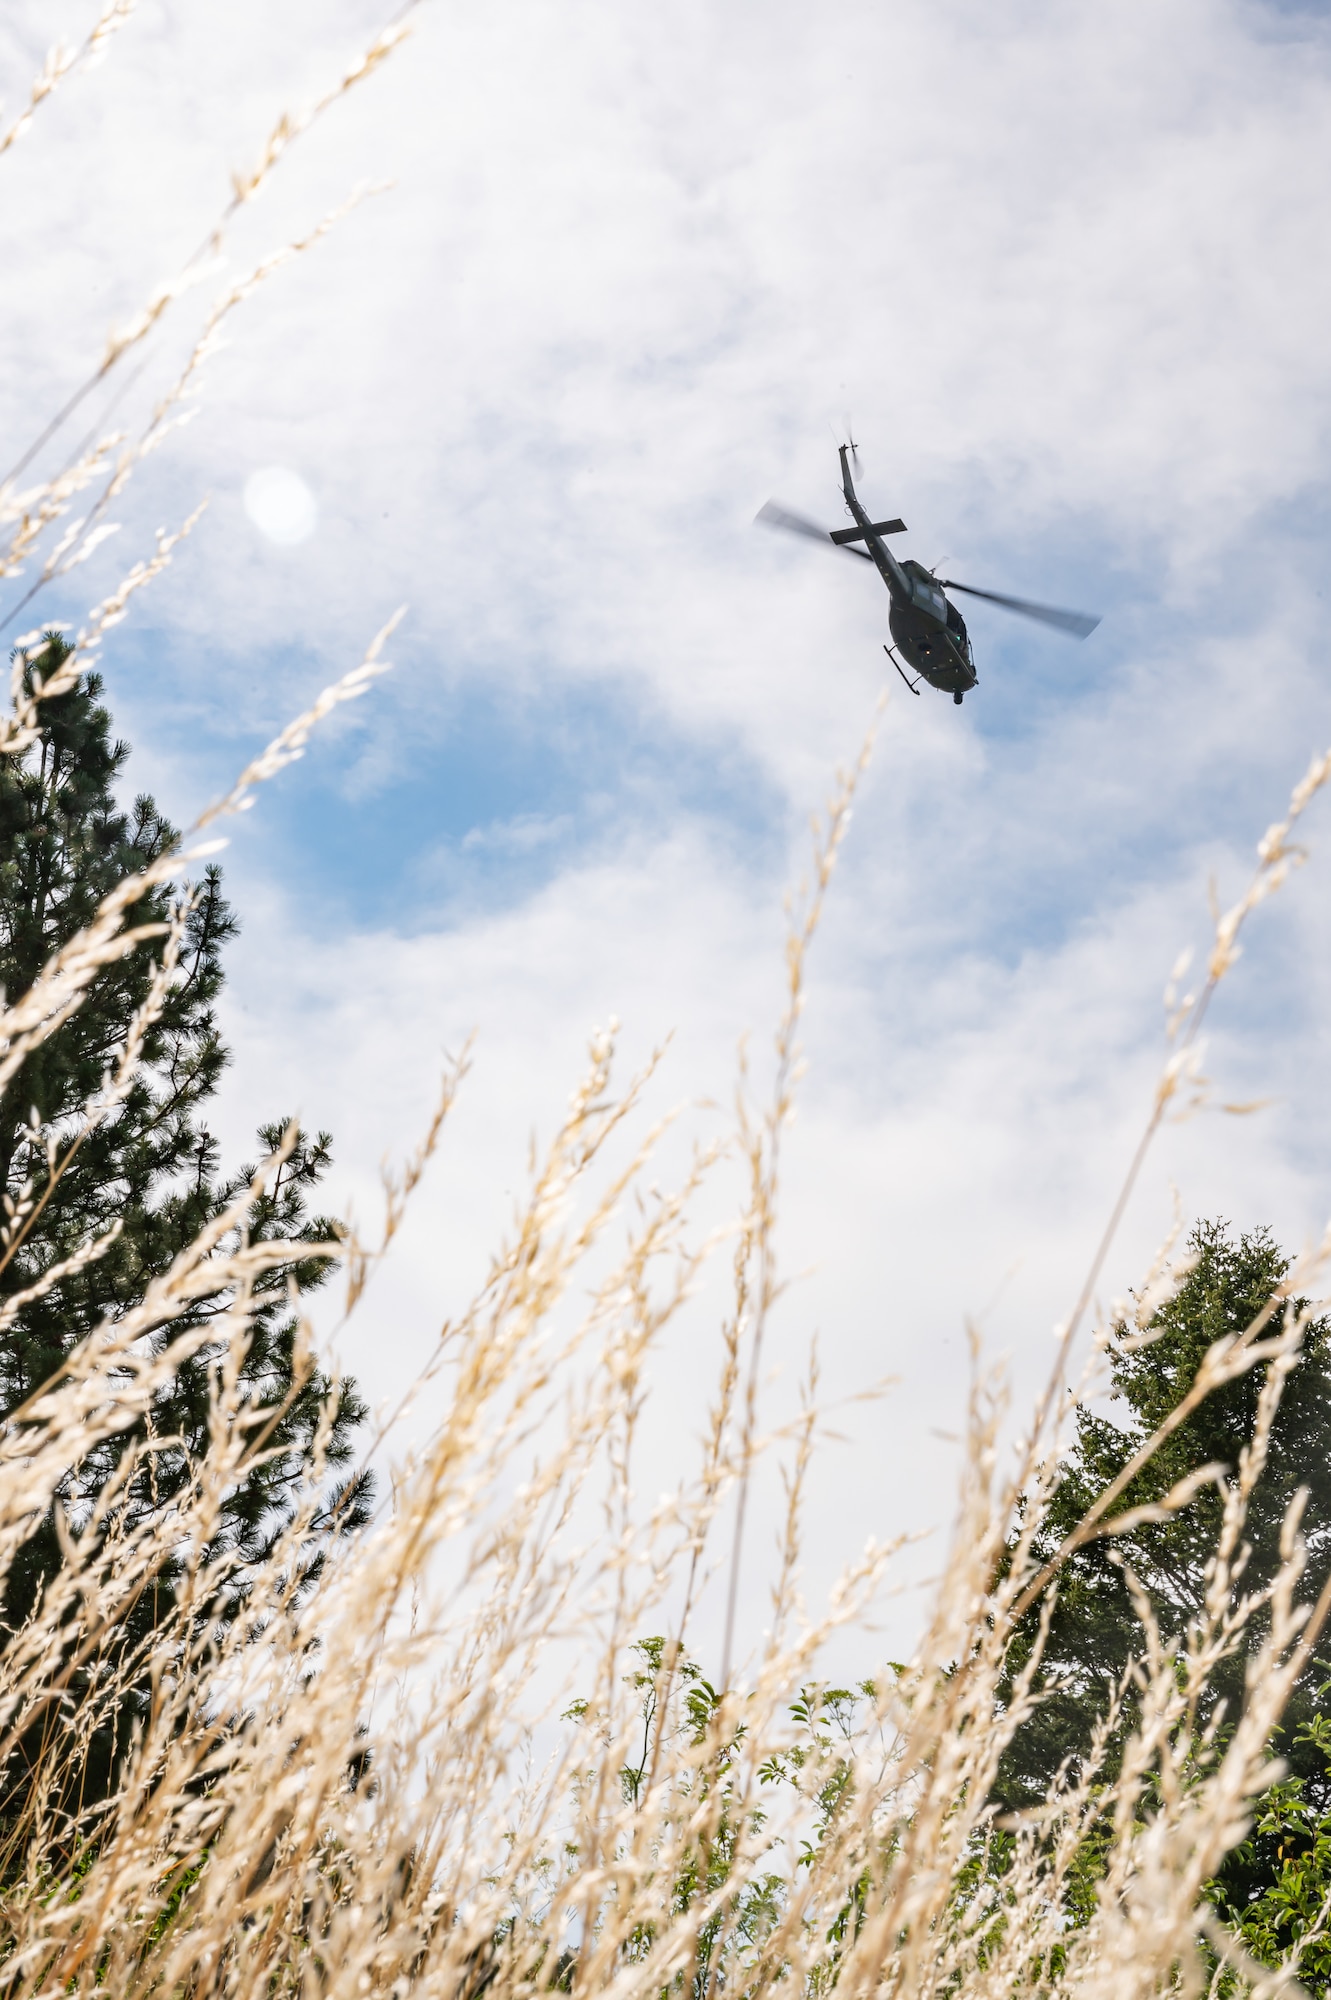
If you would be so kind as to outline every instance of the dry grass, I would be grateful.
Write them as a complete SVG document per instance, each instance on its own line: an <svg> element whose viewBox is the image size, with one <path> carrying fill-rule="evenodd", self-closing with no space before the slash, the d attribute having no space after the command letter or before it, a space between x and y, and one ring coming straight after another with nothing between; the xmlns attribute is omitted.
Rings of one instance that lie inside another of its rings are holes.
<svg viewBox="0 0 1331 2000"><path fill-rule="evenodd" d="M445 1413L429 1446L395 1464L392 1505L305 1598L294 1587L323 1493L317 1463L291 1529L249 1590L244 1617L220 1632L199 1612L229 1588L226 1560L208 1558L221 1501L261 1443L237 1385L256 1276L290 1247L245 1243L246 1195L150 1289L138 1311L100 1330L0 1446L0 1560L9 1560L72 1464L145 1411L197 1333L170 1340L172 1321L200 1292L230 1291L208 1451L179 1503L129 1529L117 1507L136 1453L74 1536L58 1583L0 1660L0 1752L61 1696L75 1669L95 1692L74 1710L77 1740L150 1669L154 1699L116 1800L73 1826L55 1823L60 1767L48 1771L10 1845L3 1918L8 1993L533 1992L558 1980L625 1993L774 1983L908 1993L1151 1992L1198 1977L1203 1885L1242 1829L1249 1799L1270 1781L1270 1735L1326 1612L1293 1604L1302 1561L1296 1516L1287 1523L1285 1569L1268 1592L1234 1607L1244 1510L1302 1329L1275 1298L1262 1322L1210 1354L1194 1396L1253 1366L1266 1370L1261 1419L1231 1496L1204 1613L1177 1654L1163 1648L1143 1604L1141 1723L1113 1782L1087 1769L1019 1832L1001 1882L983 1867L995 1764L1030 1696L1001 1711L997 1694L1014 1619L1049 1578L1027 1556L1054 1436L1037 1422L1011 1470L999 1469L1000 1397L976 1381L953 1550L915 1657L882 1671L853 1716L838 1702L795 1725L789 1711L832 1625L861 1615L892 1551L872 1548L850 1568L823 1621L807 1624L794 1598L801 1490L814 1435L814 1406L792 1440L788 1519L769 1636L742 1683L714 1698L686 1664L687 1626L643 1656L633 1640L689 1613L714 1537L760 1449L747 1385L773 1284L776 1168L815 907L793 922L777 1101L740 1121L751 1193L735 1237L733 1308L719 1333L717 1383L696 1473L675 1505L639 1515L629 1477L648 1364L699 1270L689 1210L716 1159L700 1157L675 1193L646 1191L654 1133L612 1167L608 1142L633 1124L641 1079L617 1096L604 1036L483 1289L440 1338ZM1203 1689L1268 1600L1271 1631L1251 1660L1248 1710L1223 1748L1194 1725ZM109 1628L169 1555L184 1563L177 1604L143 1659L102 1658ZM13 1048L33 1045L87 989L82 967L120 948L111 911L36 1007L20 1001L3 1024ZM593 1636L581 1659L591 1697L552 1731L562 1675L551 1663L571 1628ZM1093 1840L1105 1858L1090 1920L1066 1930L1065 1891ZM843 783L819 840L816 896L825 887L854 788ZM364 1272L379 1250L348 1243L350 1303L365 1311ZM590 1495L604 1511L600 1536L571 1535ZM82 1638L74 1663L52 1678L72 1618Z"/></svg>
<svg viewBox="0 0 1331 2000"><path fill-rule="evenodd" d="M292 1246L249 1243L245 1216L276 1160L125 1317L98 1330L0 1438L0 1564L6 1564L94 1445L147 1415L188 1345L221 1340L208 1445L180 1499L146 1519L119 1506L152 1433L66 1535L67 1565L0 1658L0 1754L81 1686L3 1857L0 1976L5 1995L529 1995L563 1986L623 1997L730 1990L980 1997L1032 1992L1125 1996L1202 1989L1203 1888L1271 1776L1270 1735L1328 1611L1293 1601L1303 1562L1297 1506L1286 1523L1284 1570L1265 1592L1238 1595L1244 1514L1303 1327L1284 1302L1316 1282L1305 1264L1247 1332L1211 1350L1194 1395L1252 1367L1265 1371L1260 1419L1230 1497L1203 1612L1175 1650L1163 1645L1144 1602L1137 1724L1117 1774L1083 1769L1012 1835L1002 1876L986 1865L995 1836L987 1803L1002 1748L1033 1700L1028 1677L1005 1710L997 1698L1014 1623L1058 1578L1030 1554L1067 1403L1063 1371L1108 1241L1067 1329L1057 1371L1014 1454L999 1447L1002 1393L976 1369L951 1553L911 1661L880 1669L856 1705L816 1698L791 1716L832 1628L862 1618L892 1559L890 1545L856 1553L822 1618L809 1622L796 1594L802 1494L818 1427L815 1376L804 1418L785 1441L762 1440L756 1400L763 1329L775 1297L779 1151L795 1084L806 961L859 774L844 777L816 837L812 898L792 913L774 1100L755 1108L742 1078L734 1145L747 1171L698 1465L673 1502L642 1512L630 1476L652 1359L714 1248L693 1220L718 1154L700 1154L671 1192L651 1183L656 1130L641 1130L641 1078L616 1088L611 1036L594 1039L584 1077L477 1296L444 1330L427 1372L446 1393L435 1435L392 1463L391 1502L362 1538L334 1552L312 1593L298 1587L326 1488L317 1457L289 1528L263 1571L246 1573L244 1614L221 1629L206 1611L237 1584L214 1534L223 1500L263 1444L240 1385L257 1279ZM0 1085L81 1003L102 966L136 944L134 901L201 851L196 843L123 888L0 1019ZM1321 758L1263 843L1250 892L1218 922L1205 986L1182 1006L1142 1147L1195 1074L1197 1027L1249 913L1291 866L1293 824L1331 772ZM729 1681L746 1496L756 1456L776 1448L787 1456L787 1518L767 1637ZM128 478L179 402L179 384L126 457L111 439L23 497L6 488L10 571L27 561L93 477ZM147 1676L152 1700L112 1803L62 1822L60 1761ZM197 823L196 835L297 754L320 715L382 671L379 636L363 663L274 743ZM389 1194L382 1242L344 1244L348 1311L373 1311L366 1283L439 1136L460 1074L451 1074L423 1146ZM1197 1724L1204 1688L1262 1610L1245 1711L1224 1743ZM731 1595L722 1690L701 1683L687 1656L701 1583L716 1571ZM123 1658L107 1637L168 1556L180 1569L175 1605L140 1657ZM168 545L93 613L65 676L77 670ZM43 691L17 688L3 748L16 756L32 741ZM86 1121L105 1116L133 1070L146 1019L138 1020ZM1083 1923L1067 1927L1067 1893L1092 1848L1102 1859ZM36 587L70 566L97 528L87 516L42 563ZM226 1293L228 1311L197 1333L172 1333L192 1299ZM303 126L289 120L236 189L242 202ZM583 1701L566 1710L569 1633L579 1634ZM1167 1247L1141 1294L1147 1312L1171 1285ZM1235 1974L1274 1994L1293 1977L1243 1967ZM1109 1494L1062 1550L1102 1530ZM181 292L179 282L144 308L147 322ZM170 949L149 1012L174 973ZM1098 1342L1079 1393L1095 1389Z"/></svg>

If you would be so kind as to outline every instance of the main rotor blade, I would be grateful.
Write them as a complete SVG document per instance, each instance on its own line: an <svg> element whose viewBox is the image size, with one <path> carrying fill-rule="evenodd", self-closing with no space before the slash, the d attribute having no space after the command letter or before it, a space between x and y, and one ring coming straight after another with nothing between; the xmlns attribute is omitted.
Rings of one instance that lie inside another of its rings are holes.
<svg viewBox="0 0 1331 2000"><path fill-rule="evenodd" d="M955 590L996 604L1015 613L1048 625L1078 639L1085 639L1102 622L1099 616L1070 611L979 589L951 580L940 580L943 589Z"/></svg>
<svg viewBox="0 0 1331 2000"><path fill-rule="evenodd" d="M805 517L769 500L758 512L755 521L809 538L833 549L845 546L845 552L872 561L872 557L867 550L838 544L832 541L831 532Z"/></svg>

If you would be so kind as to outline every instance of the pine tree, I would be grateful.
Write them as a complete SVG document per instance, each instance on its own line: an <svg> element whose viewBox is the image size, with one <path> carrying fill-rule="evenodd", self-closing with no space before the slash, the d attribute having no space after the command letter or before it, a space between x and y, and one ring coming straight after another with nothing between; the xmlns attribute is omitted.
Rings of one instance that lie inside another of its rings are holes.
<svg viewBox="0 0 1331 2000"><path fill-rule="evenodd" d="M225 1177L205 1112L228 1060L213 1011L223 978L221 953L237 930L214 867L195 888L173 984L145 1040L131 1087L112 1111L79 1139L80 1113L120 1054L166 946L160 934L101 970L81 1006L24 1062L0 1101L0 1153L8 1226L0 1246L0 1309L56 1263L118 1223L120 1232L107 1252L15 1311L0 1337L0 1421L11 1423L37 1389L57 1377L71 1348L105 1320L115 1321L250 1178L251 1167ZM98 676L85 673L70 691L40 704L41 737L22 758L0 761L0 984L13 999L26 992L50 957L84 927L109 891L171 847L176 834L148 796L123 811L114 794L129 748L113 738ZM227 1499L222 1532L242 1586L246 1567L264 1560L289 1512L286 1499L303 1472L331 1385L320 1372L297 1383L288 1283L307 1291L327 1275L327 1261L306 1256L269 1272L243 1372L251 1406L274 1419L266 1452ZM211 1373L218 1349L207 1345L180 1364L152 1419L155 1435L180 1441L154 1457L153 1489L132 1484L123 1501L128 1513L168 1505L206 1447ZM248 1224L253 1240L331 1240L337 1225L308 1212L309 1198L330 1162L329 1134L299 1138ZM0 1599L0 1642L24 1620L61 1561L54 1517L48 1513L14 1563ZM69 1773L69 1802L107 1796L136 1713L131 1701ZM87 1504L140 1433L132 1430L99 1447L72 1471L61 1501ZM38 1743L25 1740L0 1773L0 1815L13 1824L21 1814ZM139 1646L169 1603L173 1576L166 1570L133 1608L116 1643ZM363 1473L330 1493L326 1532L363 1526L372 1497ZM329 1463L345 1468L365 1409L350 1382L342 1383L336 1406ZM163 886L135 905L134 925L168 922L171 892ZM171 1332L205 1326L228 1301L203 1300ZM43 671L69 656L59 634L48 634ZM258 1133L265 1154L281 1140L284 1120Z"/></svg>
<svg viewBox="0 0 1331 2000"><path fill-rule="evenodd" d="M1148 1595L1165 1640L1180 1636L1202 1606L1208 1561L1217 1544L1224 1501L1216 1487L1207 1485L1180 1513L1078 1549L1061 1569L1041 1678L1062 1682L1018 1732L1006 1755L997 1791L1004 1805L1019 1806L1043 1798L1061 1762L1084 1755L1093 1726L1143 1637L1121 1562L1125 1562ZM1234 1238L1224 1222L1204 1220L1193 1229L1189 1244L1198 1261L1179 1290L1150 1323L1156 1338L1144 1347L1115 1338L1109 1356L1111 1398L1107 1414L1079 1408L1073 1445L1061 1467L1036 1553L1048 1558L1191 1387L1207 1349L1222 1336L1242 1333L1267 1306L1290 1265L1266 1228ZM1305 1328L1301 1358L1286 1383L1270 1440L1268 1462L1250 1507L1244 1534L1252 1553L1237 1589L1247 1593L1269 1580L1280 1566L1280 1533L1286 1509L1300 1486L1309 1491L1301 1529L1309 1548L1301 1595L1315 1597L1331 1554L1331 1321L1318 1317ZM1113 1513L1159 1500L1192 1470L1218 1462L1232 1483L1241 1453L1253 1432L1263 1373L1259 1367L1228 1383L1202 1401L1127 1488ZM1279 1750L1312 1797L1331 1807L1326 1760L1307 1731L1318 1710L1319 1669L1310 1666L1290 1705ZM1243 1706L1245 1661L1241 1654L1224 1663L1212 1678L1211 1703L1223 1698L1231 1720ZM1039 1611L1034 1607L1013 1648L1012 1673L1029 1657ZM1250 1646L1264 1627L1260 1615L1250 1627Z"/></svg>

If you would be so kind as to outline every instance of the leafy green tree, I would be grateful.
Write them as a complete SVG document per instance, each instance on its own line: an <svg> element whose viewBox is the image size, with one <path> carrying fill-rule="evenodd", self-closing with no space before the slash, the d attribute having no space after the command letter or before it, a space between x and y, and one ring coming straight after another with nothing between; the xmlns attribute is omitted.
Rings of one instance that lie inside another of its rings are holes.
<svg viewBox="0 0 1331 2000"><path fill-rule="evenodd" d="M24 1061L0 1099L0 1158L7 1211L0 1246L0 1310L58 1263L119 1224L109 1250L10 1312L0 1339L0 1422L14 1423L35 1391L58 1376L71 1349L102 1322L119 1318L248 1180L252 1167L225 1176L205 1112L228 1060L213 1011L223 980L221 953L237 929L212 867L194 893L174 978L144 1039L132 1082L107 1115L89 1124L84 1110L118 1064L163 957L172 891L156 887L135 906L134 922L159 931L100 971L80 1007ZM41 737L22 758L0 760L0 984L13 999L26 992L50 957L88 924L103 897L170 847L176 835L151 798L142 795L125 811L115 796L129 747L113 739L99 677L85 673L70 691L40 704ZM266 1447L225 1502L220 1538L234 1559L241 1595L246 1569L264 1560L289 1513L289 1496L305 1468L330 1385L321 1373L296 1380L289 1282L308 1290L327 1273L327 1261L308 1256L274 1268L266 1277L243 1375L251 1407L269 1423ZM207 1344L178 1366L152 1417L155 1434L178 1442L154 1454L154 1472L130 1483L122 1503L127 1524L172 1501L207 1445L211 1376L220 1348ZM300 1136L248 1224L252 1240L331 1240L337 1225L308 1211L309 1198L329 1164L329 1135ZM11 1568L0 1602L0 1642L26 1618L61 1562L55 1519L48 1512ZM137 1711L131 1700L69 1773L69 1802L106 1796ZM59 1498L75 1526L142 1429L99 1444L69 1475ZM0 1817L18 1822L47 1736L40 1732L22 1741L0 1774ZM173 1575L168 1568L127 1614L115 1644L140 1648L170 1603ZM367 1518L372 1492L363 1473L331 1491L325 1528L356 1528ZM345 1469L365 1410L351 1383L342 1384L336 1408L330 1462ZM205 1326L229 1304L223 1295L201 1300L157 1339ZM42 671L69 656L59 634L48 634ZM258 1134L265 1153L275 1147L285 1128L277 1120Z"/></svg>
<svg viewBox="0 0 1331 2000"><path fill-rule="evenodd" d="M1319 1780L1295 1775L1274 1785L1259 1801L1248 1836L1227 1858L1220 1876L1207 1886L1209 1898L1255 1960L1269 1968L1285 1962L1296 1949L1301 1957L1297 1974L1305 1990L1322 1997L1331 1991L1331 1798L1331 1716L1321 1712L1299 1726L1295 1741L1298 1762L1305 1765L1315 1758ZM1317 1691L1322 1698L1331 1690L1325 1683Z"/></svg>
<svg viewBox="0 0 1331 2000"><path fill-rule="evenodd" d="M1095 1722L1143 1638L1123 1568L1125 1563L1146 1592L1166 1640L1179 1636L1202 1607L1208 1563L1220 1533L1224 1493L1208 1484L1182 1512L1082 1546L1062 1566L1044 1661L1045 1700L1015 1736L1004 1761L997 1792L1004 1805L1017 1806L1043 1798L1059 1765L1084 1754ZM1094 1502L1187 1393L1209 1346L1223 1336L1242 1333L1267 1306L1290 1264L1265 1228L1235 1237L1224 1222L1202 1221L1189 1238L1196 1267L1150 1323L1156 1338L1142 1346L1118 1337L1110 1348L1109 1410L1078 1409L1073 1444L1060 1470L1036 1550L1041 1559L1052 1556ZM1249 1510L1244 1536L1253 1551L1239 1586L1245 1593L1276 1573L1283 1516L1298 1487L1309 1489L1303 1524L1309 1556L1303 1591L1314 1596L1331 1554L1331 1322L1318 1318L1305 1328L1302 1357L1288 1379L1272 1432L1267 1466ZM1218 1389L1199 1404L1128 1486L1110 1516L1161 1499L1187 1473L1217 1462L1232 1485L1243 1448L1252 1436L1263 1372L1259 1367ZM1294 1697L1280 1751L1315 1789L1326 1785L1321 1760L1302 1731L1316 1711L1316 1673L1310 1668ZM1216 1674L1211 1701L1224 1697L1230 1717L1242 1707L1245 1661L1238 1655ZM1039 1606L1030 1611L1012 1652L1013 1675L1030 1658ZM1262 1629L1259 1618L1250 1630L1250 1645Z"/></svg>

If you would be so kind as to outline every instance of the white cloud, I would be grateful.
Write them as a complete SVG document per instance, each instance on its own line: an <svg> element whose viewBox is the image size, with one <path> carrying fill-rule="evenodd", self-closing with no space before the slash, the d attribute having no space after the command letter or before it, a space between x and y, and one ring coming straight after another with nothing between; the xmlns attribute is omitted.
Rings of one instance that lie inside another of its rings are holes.
<svg viewBox="0 0 1331 2000"><path fill-rule="evenodd" d="M492 913L331 934L327 901L278 890L291 852L238 842L232 881L247 925L232 986L231 1133L293 1101L337 1131L341 1185L368 1203L376 1161L419 1129L438 1048L482 1029L476 1075L359 1367L376 1393L413 1365L446 1288L476 1269L519 1176L531 1122L550 1130L590 1023L617 1011L635 1050L677 1025L676 1089L725 1096L736 1035L772 1018L780 979L776 875L744 786L768 785L763 832L797 868L801 817L857 742L884 672L885 601L871 576L750 531L768 494L837 519L832 428L852 413L873 503L906 516L910 551L975 583L1106 612L1083 649L973 614L981 687L960 714L939 699L896 703L837 886L807 1021L813 1068L786 1185L792 1262L819 1265L786 1320L785 1363L816 1321L837 1389L890 1367L904 1384L826 1472L815 1557L824 1572L846 1528L947 1517L946 1450L930 1434L960 1412L963 1316L1005 1288L987 1323L1027 1379L1076 1287L1144 1111L1159 1044L1158 990L1181 942L1202 939L1208 873L1227 897L1326 719L1322 580L1331 385L1325 207L1331 108L1326 22L1221 0L1000 8L965 0L624 8L504 0L483 10L424 10L411 46L300 147L237 230L234 269L323 213L359 178L398 183L258 293L212 368L204 418L155 461L133 533L212 489L217 505L146 611L196 725L183 745L108 649L110 689L148 775L178 809L208 757L230 763L410 598L399 688L356 721L371 740L342 799L319 802L289 838L317 857L328 822L392 794L410 757L445 743L460 688L640 716L677 791L649 826L616 794L552 880ZM13 298L0 420L22 442L158 278L191 250L284 101L312 97L379 13L361 0L238 1L184 18L147 4L103 71L57 97L9 159L0 255L32 276ZM1222 1097L1281 1096L1270 1115L1172 1128L1129 1222L1110 1288L1125 1286L1165 1224L1171 1171L1189 1208L1273 1221L1293 1243L1326 1209L1326 901L1316 873L1294 884L1216 1013L1211 1062ZM319 495L320 532L297 550L266 550L243 519L244 483L261 466L297 465ZM472 858L564 855L566 805L508 797L472 813ZM19 5L0 26L5 69L27 74L50 11ZM722 749L745 776L685 804L689 760L717 769ZM126 414L147 398L192 324L184 305ZM664 1411L688 1431L687 1370L663 1381ZM578 770L577 720L549 755Z"/></svg>
<svg viewBox="0 0 1331 2000"><path fill-rule="evenodd" d="M522 853L547 845L570 830L571 820L569 815L548 816L533 814L520 814L509 820L471 828L463 838L462 846L464 853L483 849Z"/></svg>
<svg viewBox="0 0 1331 2000"><path fill-rule="evenodd" d="M828 1399L847 1398L886 1374L899 1383L888 1401L838 1415L852 1446L828 1449L813 1487L807 1582L817 1593L867 1535L946 1526L967 1371L966 1319L978 1316L989 1357L1010 1356L1019 1411L1050 1362L1052 1325L1069 1311L1147 1113L1162 1042L1157 995L1188 914L1188 891L1142 892L1051 954L1032 953L1007 973L978 959L956 966L921 1018L866 981L857 937L865 906L850 882L838 885L815 965L805 1035L812 1063L786 1153L782 1253L788 1273L805 1273L780 1311L771 1342L770 1420L787 1411L816 1330ZM570 870L519 910L442 935L305 938L287 906L251 909L228 1026L249 1102L336 1127L340 1183L364 1221L377 1214L376 1162L401 1155L424 1124L441 1055L480 1028L474 1071L372 1310L346 1339L344 1358L378 1396L397 1395L428 1355L439 1325L477 1283L526 1182L528 1145L550 1138L578 1072L587 1031L617 1014L625 1023L623 1074L675 1028L679 1032L641 1122L682 1100L692 1105L660 1171L667 1184L687 1141L725 1126L739 1038L748 1031L760 1084L780 991L780 922L752 883L689 835L607 865ZM1292 1247L1318 1230L1325 1182L1291 1155L1291 1093L1307 1092L1299 1112L1319 1125L1327 1109L1325 1030L1289 1050L1238 1051L1222 1012L1211 1062L1219 1099L1248 1095L1254 1079L1286 1101L1257 1119L1228 1119L1215 1109L1164 1131L1099 1292L1106 1304L1138 1278L1169 1223L1175 1182L1189 1211L1278 1221ZM640 1490L665 1490L688 1469L714 1367L719 1313L715 1286L661 1355ZM1291 905L1293 950L1318 942L1316 896ZM739 1190L725 1180L703 1218L719 1222ZM888 947L889 980L910 976L917 961ZM898 1644L914 1613L908 1598L889 1626ZM914 1575L937 1561L936 1543L905 1566ZM770 1526L761 1512L754 1547L766 1549Z"/></svg>

